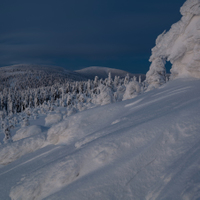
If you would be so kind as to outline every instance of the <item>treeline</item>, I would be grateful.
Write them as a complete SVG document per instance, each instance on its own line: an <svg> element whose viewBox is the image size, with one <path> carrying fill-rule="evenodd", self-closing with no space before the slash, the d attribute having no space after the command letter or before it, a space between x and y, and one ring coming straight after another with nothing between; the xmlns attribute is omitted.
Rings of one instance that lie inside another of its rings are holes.
<svg viewBox="0 0 200 200"><path fill-rule="evenodd" d="M143 85L140 78L136 81L136 77L130 78L128 74L125 78L122 78L115 76L114 81L111 77L111 74L109 74L108 78L104 80L100 79L96 76L94 80L83 81L69 82L62 84L57 84L50 86L46 87L42 87L34 89L20 90L16 88L4 88L3 92L0 93L0 119L3 119L6 115L11 115L22 112L29 108L35 108L44 105L48 105L51 110L51 106L58 106L69 107L79 103L89 103L98 104L102 105L114 102L120 101L131 98L143 91Z"/></svg>

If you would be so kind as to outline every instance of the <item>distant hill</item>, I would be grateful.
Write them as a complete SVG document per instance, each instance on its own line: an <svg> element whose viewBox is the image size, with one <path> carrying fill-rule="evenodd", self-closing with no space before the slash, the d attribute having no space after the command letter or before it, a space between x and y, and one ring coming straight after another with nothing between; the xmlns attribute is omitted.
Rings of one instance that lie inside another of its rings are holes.
<svg viewBox="0 0 200 200"><path fill-rule="evenodd" d="M89 79L94 79L95 76L104 79L108 77L109 72L111 72L112 77L119 76L122 78L128 74L132 77L135 76L138 78L140 74L133 74L126 71L121 70L117 69L102 67L90 67L75 71L70 71L58 66L39 65L35 65L19 64L20 65L15 65L3 67L0 68L0 92L6 87L15 87L20 89L35 88L49 86L53 85L56 83L64 83L70 81L85 81ZM145 75L141 73L142 81L145 79Z"/></svg>
<svg viewBox="0 0 200 200"><path fill-rule="evenodd" d="M75 72L67 70L61 67L54 66L40 65L28 65L22 64L24 65L15 65L3 67L0 68L0 91L2 91L4 87L16 87L21 89L34 88L40 87L43 86L48 86L52 85L56 83L61 83L69 81L78 81L87 80L86 78L79 74Z"/></svg>
<svg viewBox="0 0 200 200"><path fill-rule="evenodd" d="M74 71L78 73L79 73L79 74L84 76L89 79L94 79L95 76L99 76L97 77L104 79L108 77L109 72L111 72L111 76L114 78L115 76L119 76L123 78L124 77L128 74L130 75L130 77L136 76L137 78L141 75L142 76L142 80L146 79L144 74L133 74L126 71L121 70L112 68L101 67L95 66L91 66L93 67L89 67L79 70Z"/></svg>

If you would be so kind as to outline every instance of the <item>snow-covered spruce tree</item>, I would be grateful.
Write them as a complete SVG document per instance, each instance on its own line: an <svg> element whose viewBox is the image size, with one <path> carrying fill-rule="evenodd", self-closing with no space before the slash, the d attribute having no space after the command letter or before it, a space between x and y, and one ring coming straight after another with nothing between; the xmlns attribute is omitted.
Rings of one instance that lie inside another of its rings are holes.
<svg viewBox="0 0 200 200"><path fill-rule="evenodd" d="M101 84L98 88L99 88L100 92L98 96L97 94L96 98L91 99L93 100L91 101L95 104L105 105L106 104L112 103L114 98L112 97L114 97L112 89L106 85Z"/></svg>
<svg viewBox="0 0 200 200"><path fill-rule="evenodd" d="M120 78L119 76L115 76L114 81L114 87L117 88L120 83L120 80L119 82Z"/></svg>
<svg viewBox="0 0 200 200"><path fill-rule="evenodd" d="M130 77L129 74L127 74L124 80L124 85L128 85L129 81L130 81Z"/></svg>
<svg viewBox="0 0 200 200"><path fill-rule="evenodd" d="M72 97L70 93L67 95L67 102L66 103L68 107L71 107L72 105Z"/></svg>
<svg viewBox="0 0 200 200"><path fill-rule="evenodd" d="M139 77L139 83L141 84L142 83L141 78L141 74Z"/></svg>
<svg viewBox="0 0 200 200"><path fill-rule="evenodd" d="M111 76L111 72L109 72L108 77L106 84L106 86L110 87L111 89L113 86L113 81Z"/></svg>
<svg viewBox="0 0 200 200"><path fill-rule="evenodd" d="M50 91L51 95L50 93L51 99L51 104L53 105L56 99L56 92L55 87L53 84L51 87L51 93Z"/></svg>
<svg viewBox="0 0 200 200"><path fill-rule="evenodd" d="M139 82L132 80L134 81L129 82L128 86L127 84L126 86L126 90L123 96L123 100L131 99L135 97L141 93L141 84L139 84Z"/></svg>
<svg viewBox="0 0 200 200"><path fill-rule="evenodd" d="M22 122L21 127L24 127L29 126L29 121L28 117L24 117Z"/></svg>
<svg viewBox="0 0 200 200"><path fill-rule="evenodd" d="M4 111L2 110L0 110L0 120L2 123L5 117Z"/></svg>
<svg viewBox="0 0 200 200"><path fill-rule="evenodd" d="M9 92L8 99L8 115L12 115L13 113L13 102L11 94Z"/></svg>
<svg viewBox="0 0 200 200"><path fill-rule="evenodd" d="M34 93L30 92L29 97L29 106L28 104L29 108L33 108L34 106L33 98L34 100L33 94Z"/></svg>
<svg viewBox="0 0 200 200"><path fill-rule="evenodd" d="M84 85L82 81L81 82L77 82L79 83L78 86L78 92L80 93L84 93Z"/></svg>
<svg viewBox="0 0 200 200"><path fill-rule="evenodd" d="M146 75L146 79L145 82L149 90L156 88L160 86L166 82L166 73L165 64L166 60L164 58L160 57L158 57L153 60L149 70Z"/></svg>
<svg viewBox="0 0 200 200"><path fill-rule="evenodd" d="M94 87L97 88L99 84L99 80L98 76L95 76L94 81Z"/></svg>
<svg viewBox="0 0 200 200"><path fill-rule="evenodd" d="M3 141L5 142L3 143L7 143L12 142L12 139L9 126L7 121L5 120L4 119L3 131L5 136Z"/></svg>
<svg viewBox="0 0 200 200"><path fill-rule="evenodd" d="M61 92L61 105L62 107L66 107L65 98L65 93L64 86L63 86L60 88Z"/></svg>
<svg viewBox="0 0 200 200"><path fill-rule="evenodd" d="M87 83L87 89L86 93L87 97L91 97L92 89L91 82L90 78Z"/></svg>

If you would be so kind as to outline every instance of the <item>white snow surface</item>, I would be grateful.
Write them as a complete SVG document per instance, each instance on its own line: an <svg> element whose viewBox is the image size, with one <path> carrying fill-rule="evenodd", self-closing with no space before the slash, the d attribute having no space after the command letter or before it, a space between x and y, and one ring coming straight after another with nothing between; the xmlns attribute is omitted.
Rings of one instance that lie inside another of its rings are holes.
<svg viewBox="0 0 200 200"><path fill-rule="evenodd" d="M165 71L164 65L166 60L172 62L171 75L172 80L177 77L188 77L192 76L193 77L200 78L200 0L187 0L183 5L180 10L182 16L181 20L171 26L171 29L167 32L164 31L156 40L156 46L152 50L152 54L150 58L150 62L153 62L146 76L147 78L147 82L151 85L156 86L162 85L165 80L161 77L164 75Z"/></svg>
<svg viewBox="0 0 200 200"><path fill-rule="evenodd" d="M182 200L200 199L200 181L199 177L200 169L200 92L200 80L193 78L179 78L168 83L157 89L142 94L132 99L79 112L45 128L39 128L45 125L45 116L39 116L35 123L42 132L33 135L28 133L22 135L22 130L16 133L19 140L6 144L0 145L0 199L25 200L38 200L42 199L55 200L119 200L131 200L135 199L154 200L167 200L171 199ZM30 126L35 125L32 120Z"/></svg>

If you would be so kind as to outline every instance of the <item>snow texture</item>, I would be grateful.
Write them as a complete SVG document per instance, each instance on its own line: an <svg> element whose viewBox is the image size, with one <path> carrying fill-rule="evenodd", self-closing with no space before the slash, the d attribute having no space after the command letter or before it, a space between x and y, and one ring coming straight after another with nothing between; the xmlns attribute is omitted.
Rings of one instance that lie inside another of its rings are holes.
<svg viewBox="0 0 200 200"><path fill-rule="evenodd" d="M191 76L193 77L200 78L200 0L187 0L183 5L180 10L182 16L181 20L176 23L172 25L171 29L167 32L164 32L156 38L156 46L152 50L152 54L150 58L150 62L152 63L148 72L146 75L146 81L149 86L149 90L155 87L159 87L161 85L165 82L166 75L164 66L166 61L170 61L172 63L171 74L171 79L179 77L187 77Z"/></svg>

